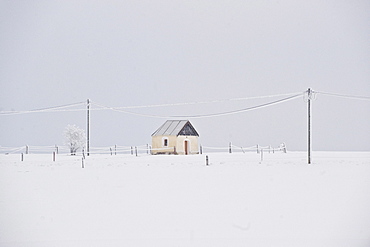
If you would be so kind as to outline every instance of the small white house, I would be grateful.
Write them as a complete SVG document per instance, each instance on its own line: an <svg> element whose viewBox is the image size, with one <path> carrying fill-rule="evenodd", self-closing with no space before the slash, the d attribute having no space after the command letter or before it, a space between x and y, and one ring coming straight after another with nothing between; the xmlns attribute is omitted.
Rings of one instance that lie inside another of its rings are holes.
<svg viewBox="0 0 370 247"><path fill-rule="evenodd" d="M168 120L152 134L152 154L181 154L185 155L192 154L199 154L198 139L199 135L195 129L192 125L188 120Z"/></svg>

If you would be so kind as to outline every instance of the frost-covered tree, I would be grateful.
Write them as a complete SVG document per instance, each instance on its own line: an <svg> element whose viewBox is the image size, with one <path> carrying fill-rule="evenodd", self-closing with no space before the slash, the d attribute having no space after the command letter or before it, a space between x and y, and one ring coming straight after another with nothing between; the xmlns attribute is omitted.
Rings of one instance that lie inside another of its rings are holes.
<svg viewBox="0 0 370 247"><path fill-rule="evenodd" d="M86 142L86 138L85 131L74 125L68 125L65 129L64 133L65 137L66 145L69 147L71 155L75 155L77 150L81 148L84 148Z"/></svg>

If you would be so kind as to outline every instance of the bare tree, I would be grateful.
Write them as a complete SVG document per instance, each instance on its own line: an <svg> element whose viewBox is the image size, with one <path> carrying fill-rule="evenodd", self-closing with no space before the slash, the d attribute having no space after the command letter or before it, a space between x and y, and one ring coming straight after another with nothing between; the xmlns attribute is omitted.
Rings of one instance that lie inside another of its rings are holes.
<svg viewBox="0 0 370 247"><path fill-rule="evenodd" d="M75 155L77 150L81 148L84 148L86 142L86 138L85 131L74 125L68 125L65 129L64 133L66 141L66 145L69 147L71 155Z"/></svg>

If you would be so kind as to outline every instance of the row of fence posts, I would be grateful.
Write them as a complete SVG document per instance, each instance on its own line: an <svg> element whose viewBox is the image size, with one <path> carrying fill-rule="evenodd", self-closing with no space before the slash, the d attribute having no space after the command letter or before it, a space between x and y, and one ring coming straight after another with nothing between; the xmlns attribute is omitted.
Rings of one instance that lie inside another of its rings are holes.
<svg viewBox="0 0 370 247"><path fill-rule="evenodd" d="M130 150L131 155L132 155L136 154L134 155L138 156L138 150L137 146L134 147L132 146L131 145ZM30 153L30 149L28 145L26 146L25 147L25 153L21 153L21 161L24 161L24 154L28 154ZM55 151L52 152L53 157L53 161L57 160L56 159L56 154L59 154L59 147L55 145ZM151 153L151 147L148 143L147 146L146 150L147 154ZM115 145L114 148L114 155L117 155L117 145ZM113 150L111 146L110 149L110 154L113 155Z"/></svg>
<svg viewBox="0 0 370 247"><path fill-rule="evenodd" d="M54 151L52 154L52 159L54 163L56 160L56 154L58 154L58 153ZM21 160L23 163L24 159L24 153L21 153ZM27 152L26 154L28 154Z"/></svg>
<svg viewBox="0 0 370 247"><path fill-rule="evenodd" d="M261 147L257 144L256 146L257 154L260 154L260 164L262 163L263 159L264 148L259 148ZM279 150L282 150L285 154L287 151L287 150L284 142L280 146ZM206 166L209 166L209 159L208 155L205 156L206 160ZM230 141L229 146L229 153L232 153L232 145ZM200 146L200 154L202 154L203 150L202 146ZM269 152L270 154L271 152L271 144L268 148ZM274 147L272 150L273 154L275 151ZM244 154L245 153L242 147L241 148Z"/></svg>
<svg viewBox="0 0 370 247"><path fill-rule="evenodd" d="M25 147L25 154L29 154L30 152L30 148L27 144ZM58 154L59 152L59 148L56 144L54 148L55 148L55 153Z"/></svg>
<svg viewBox="0 0 370 247"><path fill-rule="evenodd" d="M138 150L137 146L133 147L132 145L130 148L130 151L131 155L135 155L138 156ZM151 153L151 146L148 144L146 144L146 153L149 154ZM261 148L257 143L256 148L256 152L260 154L261 150L265 149L267 148ZM232 144L230 141L228 148L228 152L231 153L233 152ZM271 152L274 153L275 152L275 148L273 148L270 146L272 145L268 146L268 152L271 153ZM29 154L30 150L29 146L27 144L25 147L25 154ZM56 151L52 152L58 154L59 152L59 148L56 144L55 146L55 150ZM280 148L282 149L284 153L286 153L286 149L285 144L281 144L284 145ZM201 144L199 148L200 154L204 153L203 152L203 147ZM117 155L117 145L115 145L114 148L114 155ZM111 146L110 149L110 154L113 155L113 150ZM243 147L240 147L243 152L244 154L245 152L243 148ZM53 153L53 161L55 161L55 156Z"/></svg>
<svg viewBox="0 0 370 247"><path fill-rule="evenodd" d="M264 148L260 148L260 147L257 143L256 148L257 153L261 155L260 162L261 164L263 160L263 158ZM135 152L136 158L138 155L138 150L137 146L133 147L131 145L130 150L131 155L134 155ZM59 149L57 145L55 145L55 150L52 154L52 159L54 163L56 160L56 154L58 154L58 149ZM84 148L82 151L83 158L82 156L82 168L84 168L85 154ZM285 153L287 152L285 144L283 143L280 148ZM232 153L232 144L230 141L228 148L229 153ZM147 146L147 154L151 153L151 147L148 143ZM206 157L206 166L209 166L209 159L207 154ZM114 148L114 154L117 155L117 145L115 145ZM26 146L26 154L29 154L29 146ZM204 153L203 152L203 148L200 144L200 154ZM21 153L21 161L24 161L24 155L25 154ZM271 144L268 148L269 153L271 153ZM110 148L110 154L113 155L113 151L111 147ZM274 153L276 149L272 148L272 152ZM245 153L245 152L241 146L242 151ZM174 148L175 152L176 154L176 148L175 150Z"/></svg>
<svg viewBox="0 0 370 247"><path fill-rule="evenodd" d="M57 151L59 150L58 146L55 146L55 151L52 152L52 159L54 163L56 160L56 154L60 153ZM133 155L135 153L136 156L138 156L138 150L137 146L133 147L132 145L131 147L131 155ZM24 154L29 154L29 146L26 146L25 151L25 153L22 152L21 155L21 161L24 161ZM115 144L114 154L117 155L117 147ZM149 149L150 147L147 143L147 154L149 154ZM83 161L85 158L85 154L84 149L82 152L83 156ZM111 147L110 150L110 154L113 155L113 151Z"/></svg>
<svg viewBox="0 0 370 247"><path fill-rule="evenodd" d="M136 157L137 156L138 150L137 146L133 147L132 145L130 148L130 152L132 156L135 152ZM146 144L146 150L147 154L150 154L151 152L151 146L148 144ZM231 142L230 141L228 148L228 152L231 153L233 152L232 146L233 146ZM26 145L25 148L25 154L29 154L30 153L30 149L28 145ZM260 153L260 150L265 149L267 148L260 148L260 144L259 146L257 143L256 148L257 153ZM271 144L268 148L270 154L272 151L274 154L275 150L275 149L271 147ZM59 148L56 144L55 146L55 153L58 154L59 152ZM114 154L117 155L117 145L115 145L114 148ZM201 144L200 146L200 154L204 153L203 152L203 148ZM283 143L283 147L281 147L285 153L286 152L286 148L284 144ZM111 146L110 149L110 154L113 155L113 150ZM245 152L243 148L244 147L240 147L243 152Z"/></svg>
<svg viewBox="0 0 370 247"><path fill-rule="evenodd" d="M55 151L52 152L52 159L54 163L56 160L56 154L60 153L59 152L59 148L56 144L55 147ZM27 154L27 156L30 152L30 148L27 144L25 147L25 154ZM24 161L24 153L21 153L21 161Z"/></svg>
<svg viewBox="0 0 370 247"><path fill-rule="evenodd" d="M59 154L59 148L56 144L55 147L55 151L52 152L52 159L54 163L56 160L56 154ZM30 155L30 148L27 144L25 147L25 153L21 153L21 161L24 161L24 154L28 155L29 153Z"/></svg>
<svg viewBox="0 0 370 247"><path fill-rule="evenodd" d="M82 155L83 153L82 162L82 168L84 168L85 154L83 150ZM263 159L263 149L261 149L260 154L261 154L261 158L260 163L262 163ZM56 160L56 152L53 152L53 162L57 161ZM209 166L209 159L207 154L206 157L206 166ZM21 153L21 160L23 163L24 159L24 155L25 154ZM135 149L136 151L136 157L137 155L137 148Z"/></svg>
<svg viewBox="0 0 370 247"><path fill-rule="evenodd" d="M54 163L56 160L56 156L57 152L54 151L52 154L52 159ZM24 161L24 153L21 153L21 161Z"/></svg>
<svg viewBox="0 0 370 247"><path fill-rule="evenodd" d="M272 148L272 145L268 146L268 148L264 148L260 147L261 146L257 144L256 147L256 151L258 155L260 153L267 149L269 153L275 153L275 148ZM285 144L281 144L279 150L281 150L285 153L287 152ZM228 152L231 153L233 152L232 145L232 144L230 141L228 148ZM203 154L203 147L201 144L199 148L200 154ZM245 149L244 151L243 147L240 147L243 152L244 153L245 153Z"/></svg>
<svg viewBox="0 0 370 247"><path fill-rule="evenodd" d="M132 155L134 155L134 152L137 157L138 155L138 148L136 145L135 147L131 146L130 149L131 156ZM148 144L146 144L146 152L147 154L151 153L151 146ZM117 145L115 145L114 148L114 155L117 155ZM113 155L113 150L110 146L110 154Z"/></svg>
<svg viewBox="0 0 370 247"><path fill-rule="evenodd" d="M131 146L130 149L131 156L132 155L136 154L134 155L138 156L138 150L137 146ZM147 154L151 154L152 153L152 149L150 145L148 144L146 144L146 152ZM256 147L256 151L259 155L260 151L267 148L261 148L257 143ZM232 145L232 144L230 141L228 148L228 152L231 153L233 152ZM269 153L273 153L275 152L275 148L272 148L271 144L268 148ZM199 147L199 153L202 154L203 154L203 147L201 144ZM117 147L115 144L114 149L114 153L116 156L117 152ZM110 154L113 155L113 150L110 146ZM282 149L286 154L286 149L285 144L284 147ZM243 148L243 147L240 147L243 152L244 154L245 152ZM174 147L174 153L176 153L176 147Z"/></svg>

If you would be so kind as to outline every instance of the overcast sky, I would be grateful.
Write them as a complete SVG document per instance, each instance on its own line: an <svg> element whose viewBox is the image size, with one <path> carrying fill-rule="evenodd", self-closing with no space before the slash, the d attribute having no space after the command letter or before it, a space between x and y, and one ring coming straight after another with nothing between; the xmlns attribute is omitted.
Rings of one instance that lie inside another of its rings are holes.
<svg viewBox="0 0 370 247"><path fill-rule="evenodd" d="M207 1L152 1L13 1L0 0L0 111L22 111L86 101L89 97L92 102L114 107L206 101L303 92L310 87L315 91L354 95L370 96L370 1ZM200 142L207 146L227 146L230 141L239 146L270 145L276 146L285 141L289 150L305 150L307 145L307 104L303 96L291 101L258 110L220 117L190 119L200 136ZM312 106L313 150L370 150L370 101L349 99L317 94ZM71 112L35 113L0 116L0 146L45 145L64 144L63 131L67 124L73 124L86 129L86 111ZM152 133L167 119L131 115L120 112L101 110L91 112L91 146L126 145L138 145L150 143ZM283 97L184 106L129 109L134 112L158 115L187 115L215 113L240 109L283 98Z"/></svg>

